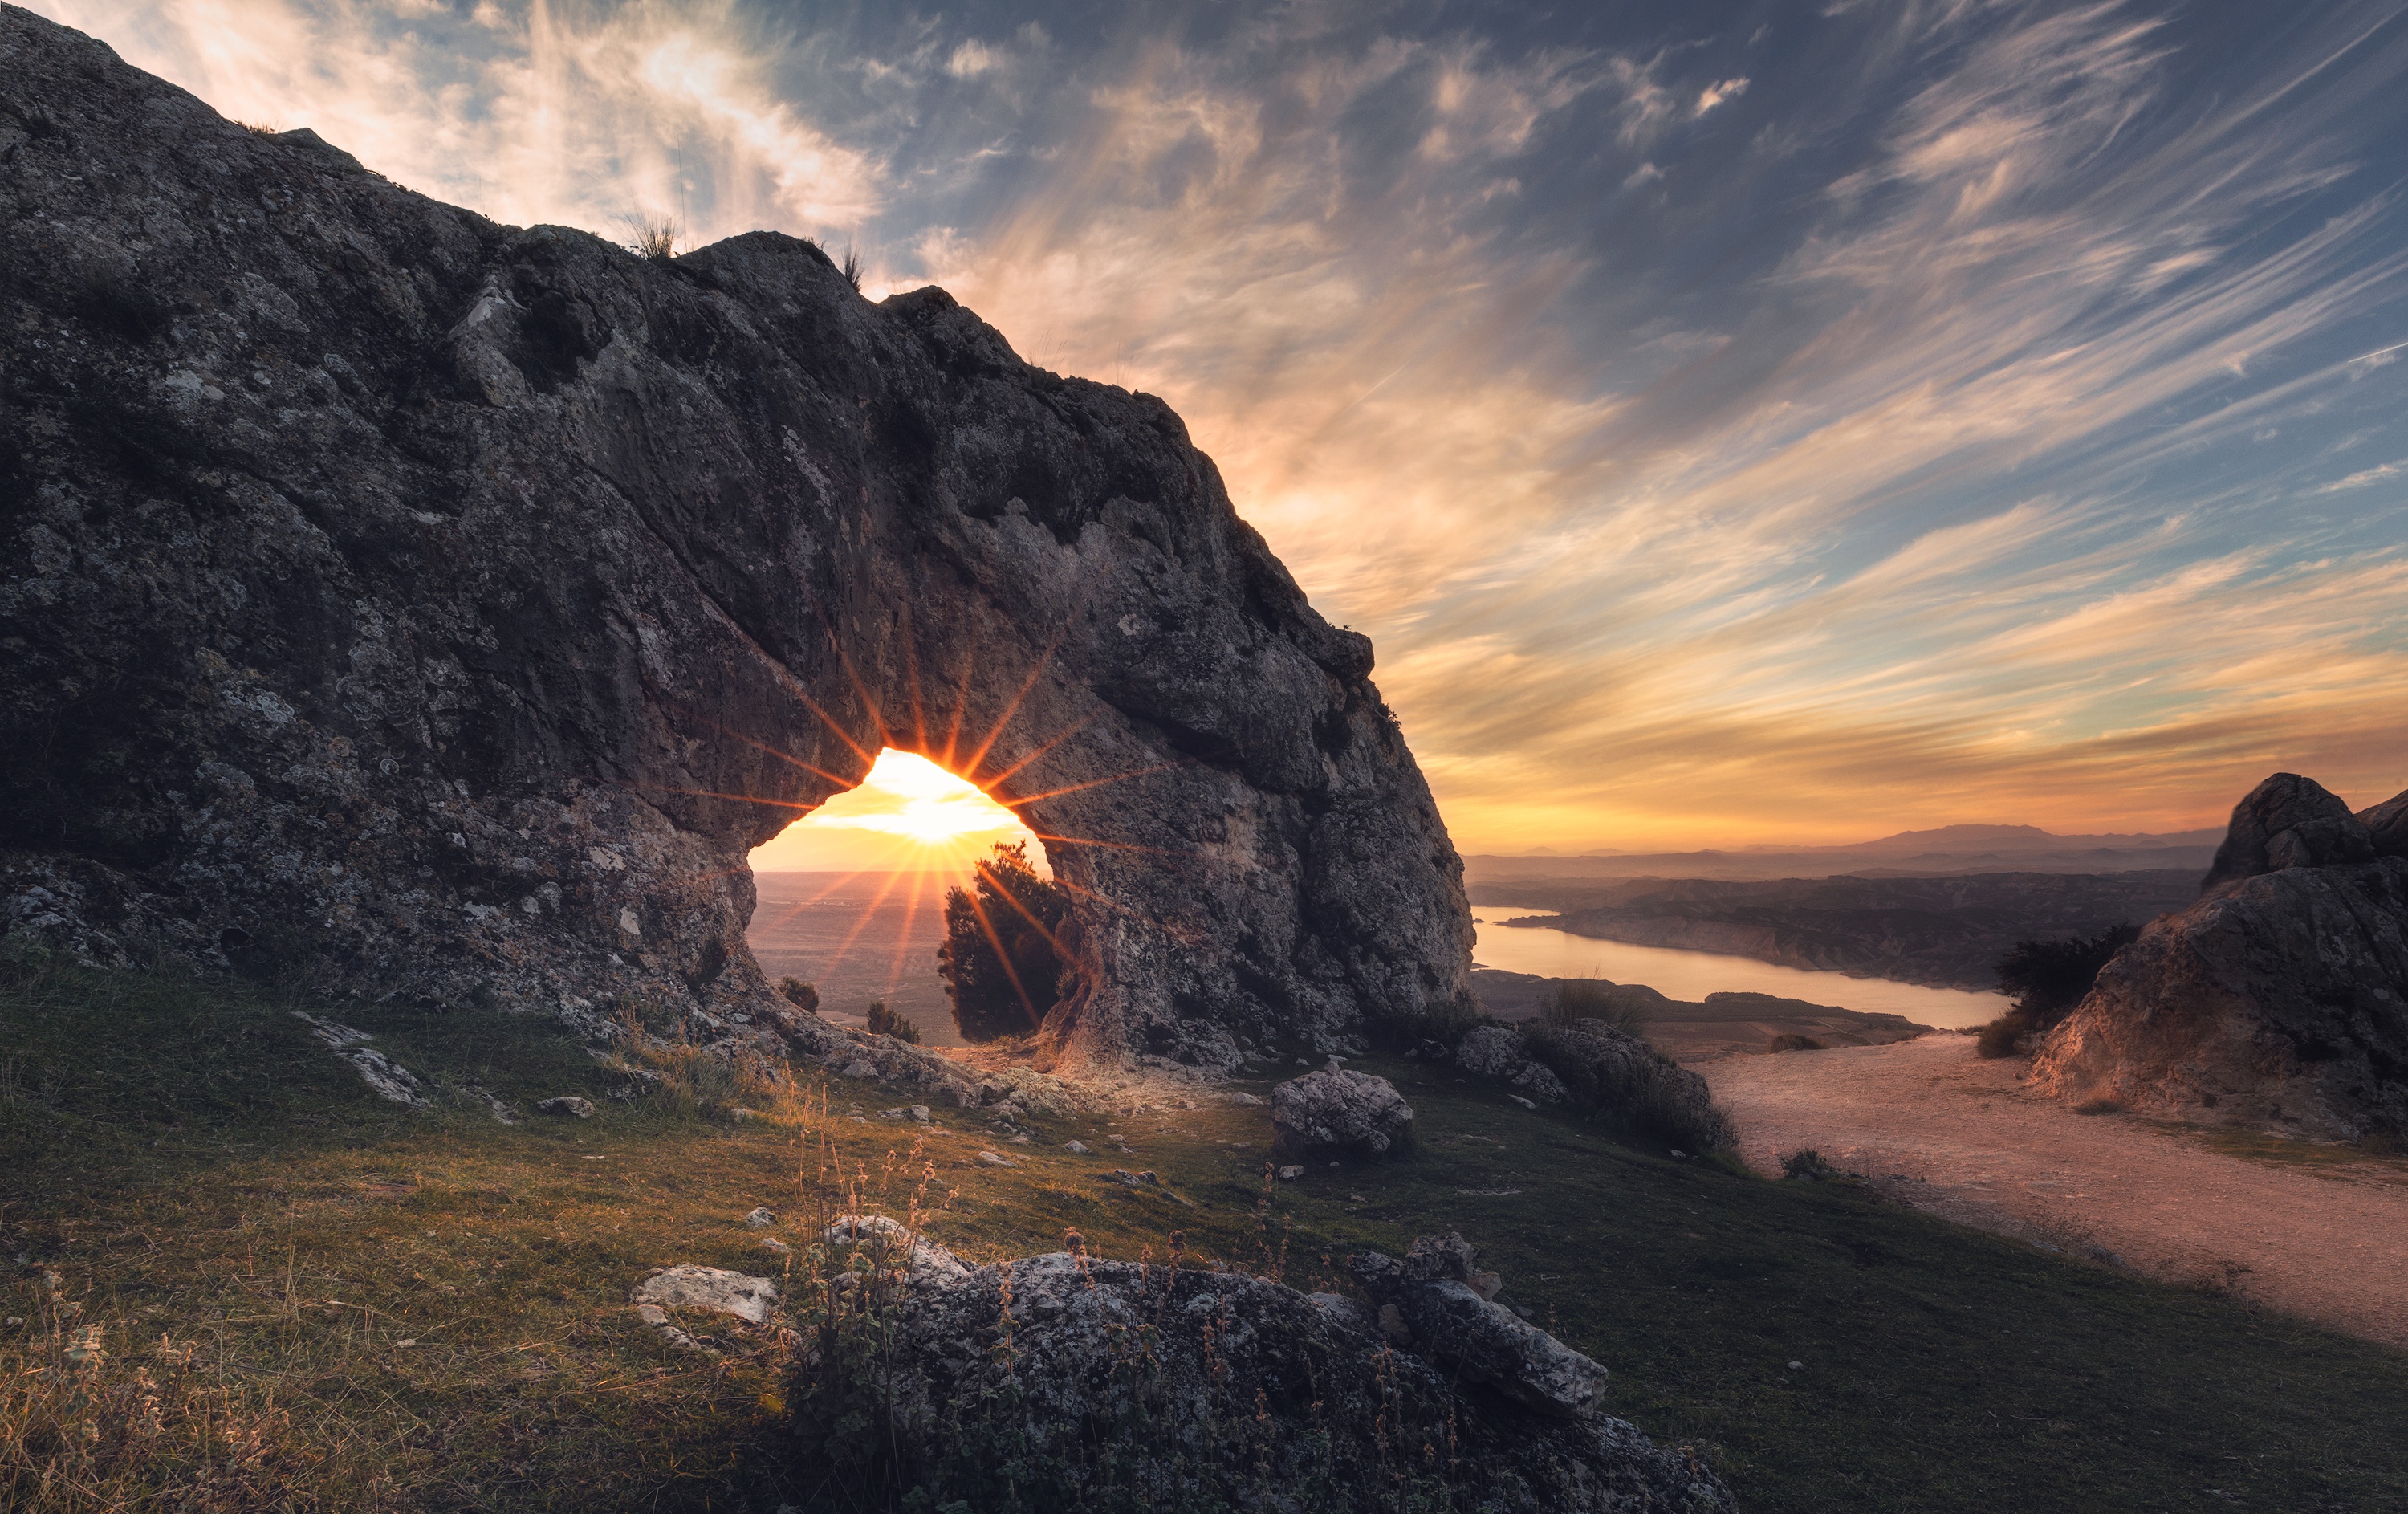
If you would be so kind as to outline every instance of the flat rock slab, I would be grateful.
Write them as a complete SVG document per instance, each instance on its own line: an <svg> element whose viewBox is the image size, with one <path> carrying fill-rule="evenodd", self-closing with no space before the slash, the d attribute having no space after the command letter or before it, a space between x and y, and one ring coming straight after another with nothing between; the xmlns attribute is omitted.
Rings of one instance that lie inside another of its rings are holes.
<svg viewBox="0 0 2408 1514"><path fill-rule="evenodd" d="M2079 1253L2100 1246L2140 1273L2167 1281L2224 1287L2246 1299L2368 1338L2408 1348L2408 1162L2397 1159L2352 1161L2338 1147L2304 1147L2332 1159L2311 1165L2251 1161L2214 1149L2200 1137L2116 1115L2083 1115L2023 1089L2021 1060L1980 1060L1970 1036L1936 1035L1891 1045L1835 1049L1812 1056L1737 1058L1705 1069L1717 1098L1736 1117L1742 1155L1760 1173L1778 1174L1780 1155L1809 1146L1841 1167L1867 1174L1885 1193L1974 1226Z"/></svg>
<svg viewBox="0 0 2408 1514"><path fill-rule="evenodd" d="M652 1275L638 1285L633 1295L638 1305L695 1308L728 1314L753 1325L765 1324L780 1301L776 1284L770 1279L697 1264L679 1264Z"/></svg>

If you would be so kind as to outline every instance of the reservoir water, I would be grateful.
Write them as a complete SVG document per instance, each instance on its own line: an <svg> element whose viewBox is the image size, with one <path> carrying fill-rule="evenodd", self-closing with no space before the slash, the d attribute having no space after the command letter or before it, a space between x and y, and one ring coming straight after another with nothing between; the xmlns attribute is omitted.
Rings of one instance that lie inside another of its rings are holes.
<svg viewBox="0 0 2408 1514"><path fill-rule="evenodd" d="M1715 991L1757 992L1858 1011L1894 1013L1936 1028L1959 1028L1985 1024L2009 1007L2005 996L1792 968L1735 956L1623 944L1541 927L1506 927L1502 920L1555 913L1524 907L1474 906L1476 965L1547 977L1589 977L1650 987L1676 1001L1699 1001Z"/></svg>

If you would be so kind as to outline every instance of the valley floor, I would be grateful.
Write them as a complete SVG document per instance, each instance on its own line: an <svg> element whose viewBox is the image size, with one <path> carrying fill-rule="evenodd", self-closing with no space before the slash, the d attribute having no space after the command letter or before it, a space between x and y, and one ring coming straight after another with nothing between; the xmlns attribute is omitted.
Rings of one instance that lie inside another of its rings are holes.
<svg viewBox="0 0 2408 1514"><path fill-rule="evenodd" d="M1732 1059L1699 1069L1741 1126L1742 1154L1756 1170L1778 1174L1782 1155L1808 1146L1837 1166L1870 1175L1879 1189L1946 1218L2077 1254L2109 1251L2118 1262L2154 1279L2216 1290L2372 1340L2408 1346L2408 1161L2280 1138L2173 1126L2122 1113L2086 1115L2022 1089L2023 1060L1981 1060L1970 1036L1936 1034L1895 1045Z"/></svg>

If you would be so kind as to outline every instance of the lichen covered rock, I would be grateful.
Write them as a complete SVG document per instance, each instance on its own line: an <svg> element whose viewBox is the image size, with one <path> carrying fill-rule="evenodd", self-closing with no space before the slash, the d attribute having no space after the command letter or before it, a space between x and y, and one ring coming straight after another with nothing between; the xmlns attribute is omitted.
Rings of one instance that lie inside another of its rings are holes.
<svg viewBox="0 0 2408 1514"><path fill-rule="evenodd" d="M974 1270L958 1280L916 1288L892 1315L892 1347L850 1390L883 1416L896 1451L895 1481L940 1506L957 1498L974 1507L1096 1507L1108 1488L1117 1507L1361 1512L1442 1506L1509 1511L1714 1511L1732 1507L1727 1491L1689 1454L1659 1449L1630 1424L1585 1410L1569 1372L1546 1413L1484 1388L1457 1391L1448 1370L1383 1338L1360 1301L1302 1292L1241 1274L1137 1265L1059 1252ZM824 1361L794 1389L804 1426L838 1424L833 1405L811 1398L836 1391Z"/></svg>

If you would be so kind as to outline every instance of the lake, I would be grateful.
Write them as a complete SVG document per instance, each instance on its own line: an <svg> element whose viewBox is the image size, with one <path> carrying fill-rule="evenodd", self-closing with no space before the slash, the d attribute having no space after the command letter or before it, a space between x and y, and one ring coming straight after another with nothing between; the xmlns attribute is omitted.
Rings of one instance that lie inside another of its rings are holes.
<svg viewBox="0 0 2408 1514"><path fill-rule="evenodd" d="M1716 991L1758 992L1853 1010L1899 1014L1923 1024L1943 1029L1984 1025L2009 1007L2005 996L1792 968L1735 956L1624 944L1541 927L1505 927L1502 920L1555 913L1524 907L1475 906L1475 961L1479 966L1550 977L1588 977L1651 987L1673 1000L1698 1001Z"/></svg>

